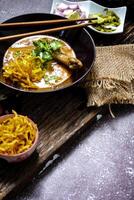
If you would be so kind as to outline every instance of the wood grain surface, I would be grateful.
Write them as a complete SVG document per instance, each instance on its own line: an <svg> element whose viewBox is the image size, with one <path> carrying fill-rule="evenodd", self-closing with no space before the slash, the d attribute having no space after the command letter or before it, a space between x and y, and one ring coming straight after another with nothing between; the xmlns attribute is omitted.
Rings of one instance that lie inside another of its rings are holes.
<svg viewBox="0 0 134 200"><path fill-rule="evenodd" d="M22 163L17 164L9 164L2 160L0 160L0 200L7 196L11 191L15 191L22 188L41 168L45 160L52 154L62 145L74 135L80 133L83 129L87 127L91 121L96 115L100 110L90 110L86 108L86 100L84 92L79 88L72 88L64 91L53 94L45 95L41 94L33 95L22 95L19 97L10 97L8 101L3 101L3 105L7 110L15 109L22 114L27 115L37 123L40 132L40 136L38 145L37 150L30 158ZM125 29L124 34L110 36L98 35L91 31L90 32L93 37L95 41L96 45L112 45L119 44L134 43L134 15L130 7L126 20Z"/></svg>
<svg viewBox="0 0 134 200"><path fill-rule="evenodd" d="M56 150L75 134L79 132L88 125L90 121L94 118L99 111L97 110L89 111L83 104L85 98L82 98L81 95L84 97L84 94L80 93L79 89L73 89L71 90L67 90L64 92L59 92L58 94L48 95L25 95L20 97L15 100L18 101L18 107L11 106L12 109L17 109L19 113L29 116L32 119L37 123L39 130L40 136L37 150L30 159L22 163L16 164L9 164L1 160L0 163L0 199L2 199L11 191L20 187L30 179L31 179L36 172L40 169L44 161Z"/></svg>

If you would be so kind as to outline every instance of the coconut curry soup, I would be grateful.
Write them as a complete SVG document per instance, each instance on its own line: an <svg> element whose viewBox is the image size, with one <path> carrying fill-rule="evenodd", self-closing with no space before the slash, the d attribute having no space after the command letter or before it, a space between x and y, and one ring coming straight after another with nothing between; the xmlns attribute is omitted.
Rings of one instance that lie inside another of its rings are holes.
<svg viewBox="0 0 134 200"><path fill-rule="evenodd" d="M71 47L67 43L62 40L49 36L40 35L36 36L33 36L22 39L16 42L9 48L5 54L3 62L2 75L3 78L6 83L26 91L33 90L50 90L50 91L55 89L60 88L72 82L72 74L75 73L76 69L79 69L83 67L83 65L81 61L77 59L75 53Z"/></svg>

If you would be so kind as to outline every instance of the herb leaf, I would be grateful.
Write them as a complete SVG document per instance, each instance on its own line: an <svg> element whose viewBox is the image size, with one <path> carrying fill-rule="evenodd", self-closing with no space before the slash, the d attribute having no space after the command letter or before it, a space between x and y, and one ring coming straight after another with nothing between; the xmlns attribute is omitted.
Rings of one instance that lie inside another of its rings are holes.
<svg viewBox="0 0 134 200"><path fill-rule="evenodd" d="M52 53L55 51L59 50L63 44L58 40L37 40L39 41L34 41L33 44L35 47L35 48L32 53L33 56L40 58L40 59L42 62L43 63L50 61L53 59Z"/></svg>
<svg viewBox="0 0 134 200"><path fill-rule="evenodd" d="M55 51L61 48L62 44L62 43L57 40L53 40L50 44L50 48L54 51Z"/></svg>

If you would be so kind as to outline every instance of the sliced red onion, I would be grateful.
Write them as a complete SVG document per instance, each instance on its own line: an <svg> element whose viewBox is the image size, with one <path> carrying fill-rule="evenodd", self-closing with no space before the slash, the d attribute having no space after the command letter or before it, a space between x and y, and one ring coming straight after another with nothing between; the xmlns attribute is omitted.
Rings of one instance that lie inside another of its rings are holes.
<svg viewBox="0 0 134 200"><path fill-rule="evenodd" d="M79 8L78 4L73 4L68 6L70 7L69 8L75 11L76 9L80 9Z"/></svg>
<svg viewBox="0 0 134 200"><path fill-rule="evenodd" d="M69 16L70 15L74 12L76 11L77 12L80 14L80 18L86 18L86 13L82 11L77 3L75 4L69 4L71 5L63 3L59 3L56 8L54 13L61 16L66 17L68 18Z"/></svg>
<svg viewBox="0 0 134 200"><path fill-rule="evenodd" d="M63 12L59 11L60 10L55 10L54 14L64 17Z"/></svg>
<svg viewBox="0 0 134 200"><path fill-rule="evenodd" d="M64 16L68 16L73 13L73 10L69 9L65 10L64 10L63 14Z"/></svg>
<svg viewBox="0 0 134 200"><path fill-rule="evenodd" d="M69 8L69 6L68 5L64 3L60 3L57 7L57 10L62 11L63 11Z"/></svg>

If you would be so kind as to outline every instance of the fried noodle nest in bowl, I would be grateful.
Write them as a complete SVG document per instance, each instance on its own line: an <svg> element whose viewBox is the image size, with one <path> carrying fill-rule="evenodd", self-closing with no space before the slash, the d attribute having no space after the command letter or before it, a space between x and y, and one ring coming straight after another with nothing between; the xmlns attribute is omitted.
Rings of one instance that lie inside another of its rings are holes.
<svg viewBox="0 0 134 200"><path fill-rule="evenodd" d="M36 124L30 119L27 116L19 115L14 111L13 110L13 114L9 114L1 116L0 119L0 158L2 158L8 161L9 162L18 162L22 161L26 159L33 153L36 148L38 140L38 129Z"/></svg>

